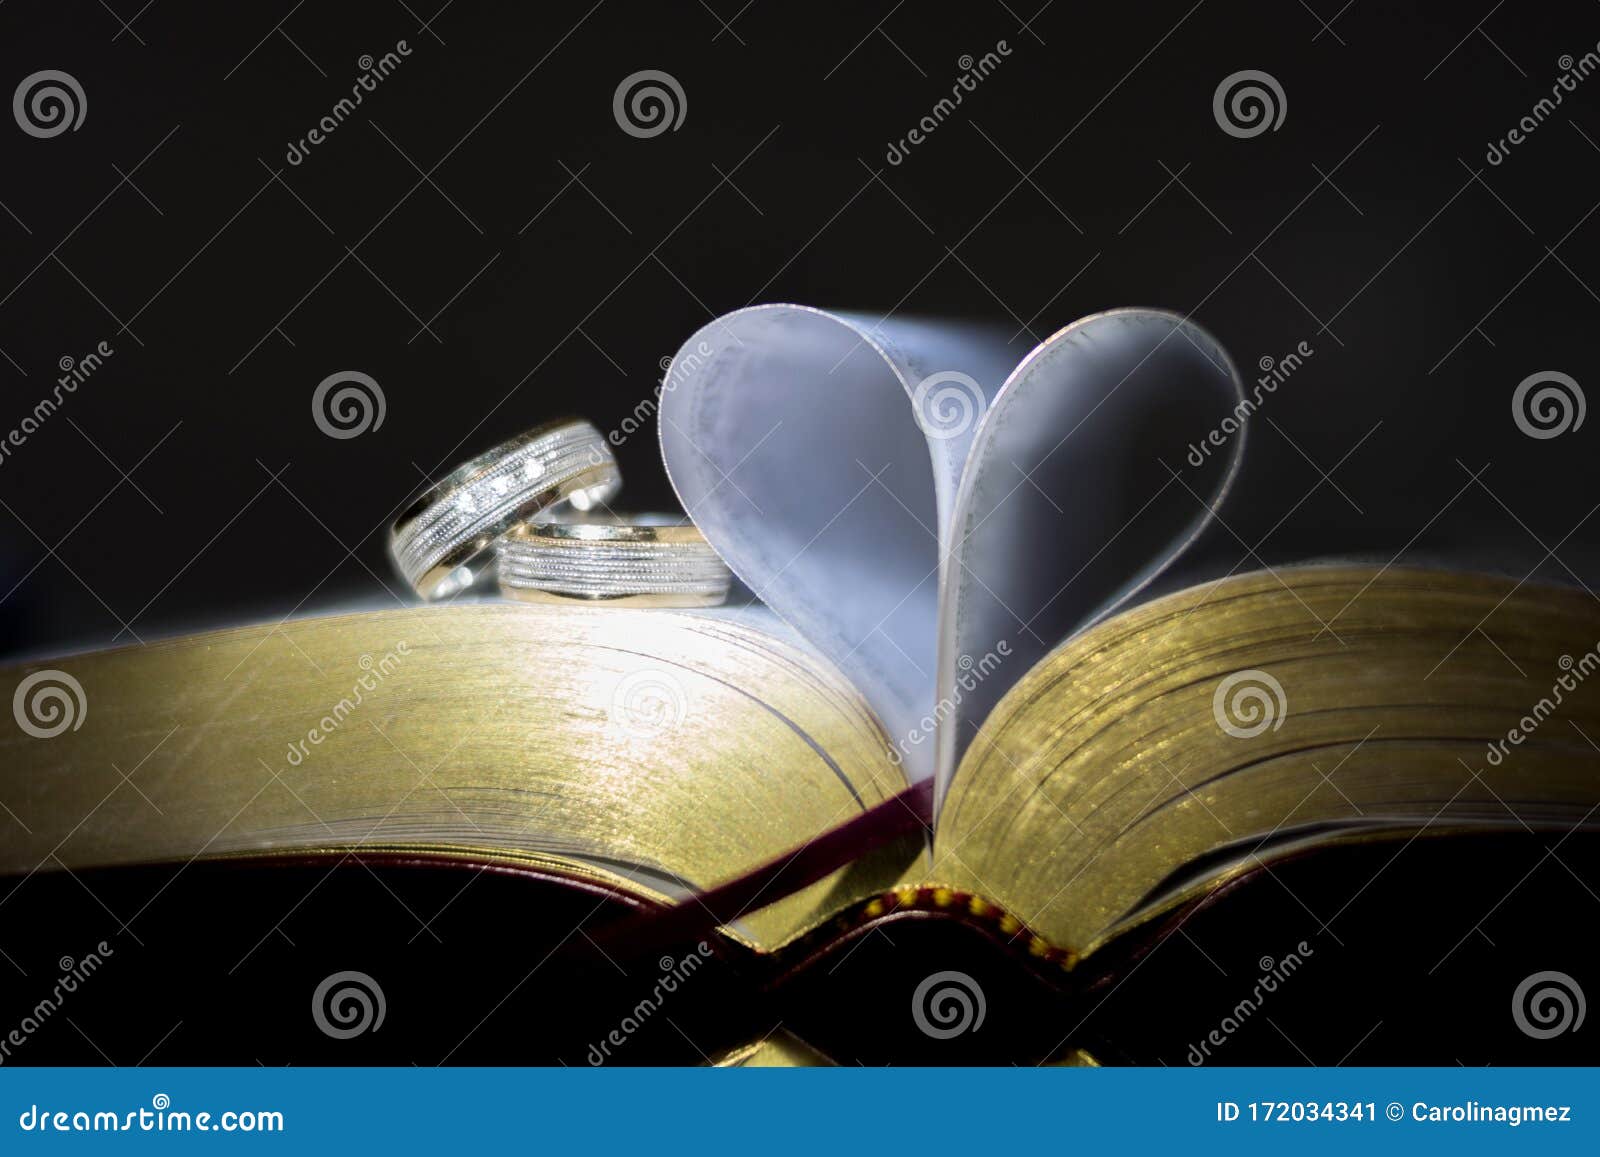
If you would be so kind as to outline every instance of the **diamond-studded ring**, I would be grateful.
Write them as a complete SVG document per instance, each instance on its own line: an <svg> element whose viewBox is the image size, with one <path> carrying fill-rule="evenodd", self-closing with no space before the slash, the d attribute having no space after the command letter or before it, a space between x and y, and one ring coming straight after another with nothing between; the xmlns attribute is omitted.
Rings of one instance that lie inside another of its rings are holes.
<svg viewBox="0 0 1600 1157"><path fill-rule="evenodd" d="M693 524L667 515L581 515L549 521L537 520L516 527L496 542L500 590L508 597L537 602L583 601L611 606L687 607L720 605L727 599L733 574Z"/></svg>
<svg viewBox="0 0 1600 1157"><path fill-rule="evenodd" d="M390 526L389 552L403 576L424 599L440 599L472 587L493 559L489 552L496 538L528 518L565 510L586 511L606 502L620 490L620 471L605 437L588 421L566 417L538 427L465 463L414 501Z"/></svg>

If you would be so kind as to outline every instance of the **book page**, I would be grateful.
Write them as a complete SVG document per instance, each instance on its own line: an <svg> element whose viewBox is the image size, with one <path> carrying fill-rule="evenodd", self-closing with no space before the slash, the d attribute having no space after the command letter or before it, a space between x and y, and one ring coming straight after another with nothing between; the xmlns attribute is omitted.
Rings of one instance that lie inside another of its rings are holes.
<svg viewBox="0 0 1600 1157"><path fill-rule="evenodd" d="M951 584L941 622L939 699L941 796L963 754L1000 697L1064 639L1134 599L1212 523L1237 471L1245 442L1243 429L1197 462L1188 454L1197 432L1220 427L1244 398L1239 376L1222 347L1203 330L1175 314L1152 310L1115 310L1078 321L1040 344L1007 381L974 441L958 500L952 543Z"/></svg>
<svg viewBox="0 0 1600 1157"><path fill-rule="evenodd" d="M1243 439L1196 472L1180 461L1189 437L1231 415L1240 395L1237 377L1219 346L1198 328L1160 311L1127 310L1098 315L1061 331L1024 358L997 333L972 327L828 313L793 304L745 309L710 322L684 344L663 382L659 427L667 470L687 512L744 583L854 681L884 724L894 755L914 782L936 775L942 790L977 726L1004 691L1062 639L1147 583L1192 540L1231 476ZM1165 462L1186 472L1177 482Z"/></svg>
<svg viewBox="0 0 1600 1157"><path fill-rule="evenodd" d="M748 308L715 320L687 339L663 382L659 422L664 461L685 510L743 582L853 680L876 712L910 780L934 775L935 736L921 724L933 706L941 571L961 472L981 417L1017 358L1000 335L967 327L829 314L797 305Z"/></svg>

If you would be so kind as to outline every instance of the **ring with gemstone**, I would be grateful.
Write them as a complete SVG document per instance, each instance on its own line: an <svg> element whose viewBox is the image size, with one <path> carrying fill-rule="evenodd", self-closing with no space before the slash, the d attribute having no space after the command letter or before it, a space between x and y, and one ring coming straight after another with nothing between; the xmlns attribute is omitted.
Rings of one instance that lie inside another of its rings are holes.
<svg viewBox="0 0 1600 1157"><path fill-rule="evenodd" d="M529 518L571 511L585 512L605 503L621 488L620 470L605 438L589 421L567 417L540 426L465 463L416 499L391 525L389 539L390 554L404 577L424 599L439 599L466 590L484 576L496 537Z"/></svg>
<svg viewBox="0 0 1600 1157"><path fill-rule="evenodd" d="M536 602L584 601L614 606L691 607L720 605L727 599L732 573L693 524L671 515L640 515L583 515L528 522L514 528L496 543L500 589L507 597Z"/></svg>

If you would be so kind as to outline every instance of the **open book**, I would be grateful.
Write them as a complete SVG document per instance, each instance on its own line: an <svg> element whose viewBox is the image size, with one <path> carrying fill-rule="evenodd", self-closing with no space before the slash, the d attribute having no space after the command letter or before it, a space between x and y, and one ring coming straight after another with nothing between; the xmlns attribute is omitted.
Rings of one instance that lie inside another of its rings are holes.
<svg viewBox="0 0 1600 1157"><path fill-rule="evenodd" d="M872 920L915 905L983 923L1036 962L1067 976L1132 932L1250 872L1321 847L1457 833L1567 831L1592 823L1600 797L1599 603L1586 592L1452 569L1339 562L1209 574L1188 548L1218 529L1244 450L1248 394L1226 353L1199 327L1166 312L1119 309L1073 324L1011 367L1000 339L967 329L836 316L797 306L763 306L716 319L688 340L665 377L659 419L665 464L685 508L757 601L708 611L557 609L486 601L294 620L10 668L19 726L0 737L0 797L20 822L0 849L5 874L222 859L382 859L502 868L615 892L645 910L676 905L805 848L859 817L931 797L932 839L915 822L890 825L911 836L838 861L797 889L777 873L714 933L737 951L776 956L841 920Z"/></svg>

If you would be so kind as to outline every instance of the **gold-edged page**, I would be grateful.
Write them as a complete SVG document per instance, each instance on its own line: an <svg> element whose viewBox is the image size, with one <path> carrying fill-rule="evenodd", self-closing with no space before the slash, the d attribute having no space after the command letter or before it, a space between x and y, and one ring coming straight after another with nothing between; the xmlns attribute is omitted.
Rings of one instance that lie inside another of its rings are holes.
<svg viewBox="0 0 1600 1157"><path fill-rule="evenodd" d="M739 1046L720 1056L712 1058L710 1063L715 1067L776 1068L817 1067L833 1067L835 1062L796 1036L783 1029L779 1029L761 1040Z"/></svg>
<svg viewBox="0 0 1600 1157"><path fill-rule="evenodd" d="M1115 930L1230 874L1320 841L1468 830L1567 830L1596 820L1600 779L1600 602L1586 592L1455 572L1339 566L1297 568L1230 578L1159 599L1103 623L1052 652L1005 697L969 748L939 820L934 849L936 877L989 896L1058 946L1086 954ZM1209 854L1216 863L1177 891L1158 891L1169 876Z"/></svg>
<svg viewBox="0 0 1600 1157"><path fill-rule="evenodd" d="M294 620L0 669L0 689L16 701L19 724L0 735L0 800L11 814L0 867L7 874L247 854L415 849L446 857L569 866L661 899L715 884L779 855L904 789L906 780L888 758L886 738L858 695L831 666L743 614L465 604ZM785 939L824 914L817 906L841 901L829 879L747 919L738 929L760 944ZM860 880L868 891L893 881Z"/></svg>

